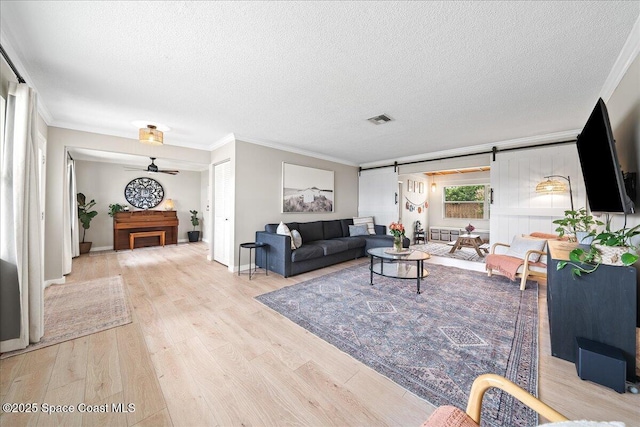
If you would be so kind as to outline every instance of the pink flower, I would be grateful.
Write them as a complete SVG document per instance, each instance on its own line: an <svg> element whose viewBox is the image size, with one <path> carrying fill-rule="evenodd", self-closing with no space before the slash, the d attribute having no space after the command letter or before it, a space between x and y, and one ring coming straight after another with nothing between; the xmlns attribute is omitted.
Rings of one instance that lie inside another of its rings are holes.
<svg viewBox="0 0 640 427"><path fill-rule="evenodd" d="M392 222L389 227L391 234L392 234L396 237L400 237L405 235L405 230L404 225L400 223Z"/></svg>

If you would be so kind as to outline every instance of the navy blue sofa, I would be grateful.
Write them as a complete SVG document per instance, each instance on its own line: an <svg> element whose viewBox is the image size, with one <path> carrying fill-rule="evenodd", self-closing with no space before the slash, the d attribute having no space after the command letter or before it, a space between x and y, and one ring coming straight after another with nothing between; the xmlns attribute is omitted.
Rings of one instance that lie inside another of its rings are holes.
<svg viewBox="0 0 640 427"><path fill-rule="evenodd" d="M357 236L349 236L349 225L353 225L353 219L349 219L306 222L292 222L286 224L291 231L298 230L302 238L302 245L297 249L291 250L291 237L287 235L280 235L275 232L279 224L265 224L265 231L256 231L256 242L265 243L269 247L256 249L256 264L264 269L266 260L268 258L269 270L287 277L353 259L365 256L368 249L378 247L393 247L393 236L386 234L386 225L375 225L375 235ZM403 243L403 247L409 247L410 240L405 237ZM266 258L264 250L269 251Z"/></svg>

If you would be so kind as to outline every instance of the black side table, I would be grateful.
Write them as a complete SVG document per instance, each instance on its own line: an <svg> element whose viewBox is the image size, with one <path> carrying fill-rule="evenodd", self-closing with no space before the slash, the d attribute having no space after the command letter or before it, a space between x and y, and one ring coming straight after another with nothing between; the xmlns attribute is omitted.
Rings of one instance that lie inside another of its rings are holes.
<svg viewBox="0 0 640 427"><path fill-rule="evenodd" d="M265 257L265 275L268 275L268 245L264 243L260 242L249 242L245 243L240 243L238 251L238 274L240 277L241 269L241 249L249 249L249 280L256 274L257 270L257 266L254 261L252 268L252 254L253 250L260 247L265 248L263 252Z"/></svg>

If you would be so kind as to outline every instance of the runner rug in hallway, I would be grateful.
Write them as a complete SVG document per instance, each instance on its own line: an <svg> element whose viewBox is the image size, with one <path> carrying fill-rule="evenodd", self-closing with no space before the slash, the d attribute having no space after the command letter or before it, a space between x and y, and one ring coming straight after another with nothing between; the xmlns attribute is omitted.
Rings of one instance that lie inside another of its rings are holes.
<svg viewBox="0 0 640 427"><path fill-rule="evenodd" d="M44 335L39 343L30 344L27 348L1 354L0 358L4 358L53 345L133 322L124 284L120 276L114 276L85 281L51 286L44 290Z"/></svg>
<svg viewBox="0 0 640 427"><path fill-rule="evenodd" d="M472 381L482 373L495 373L506 377L537 396L537 284L532 281L525 291L520 291L517 284L501 276L489 278L483 273L432 264L425 266L431 274L421 283L422 294L416 294L416 281L387 278L374 275L374 285L370 286L368 264L362 264L255 297L266 305L436 406L450 404L465 409ZM537 426L537 415L507 395L493 389L485 395L482 417L484 426Z"/></svg>

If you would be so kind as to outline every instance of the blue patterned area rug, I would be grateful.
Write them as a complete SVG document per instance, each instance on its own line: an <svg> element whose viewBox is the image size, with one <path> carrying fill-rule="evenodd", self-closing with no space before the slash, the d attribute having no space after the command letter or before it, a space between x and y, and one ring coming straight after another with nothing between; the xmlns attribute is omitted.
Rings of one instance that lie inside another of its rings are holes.
<svg viewBox="0 0 640 427"><path fill-rule="evenodd" d="M482 273L434 264L425 265L431 274L421 282L422 294L416 294L416 281L387 278L374 275L374 285L370 286L368 264L362 264L255 297L261 302L436 406L450 404L465 409L472 381L483 373L495 373L506 377L537 396L537 324L538 320L537 283L531 281L525 291L520 291L518 284L500 276L488 277ZM485 396L483 403L482 424L486 426L537 426L537 415L522 404L493 388Z"/></svg>
<svg viewBox="0 0 640 427"><path fill-rule="evenodd" d="M430 242L423 244L418 244L409 246L413 249L429 253L430 255L471 261L483 263L485 262L484 256L479 256L474 248L460 248L453 253L449 253L453 246L445 243L439 243Z"/></svg>

